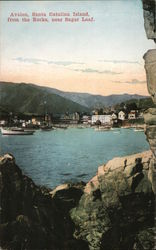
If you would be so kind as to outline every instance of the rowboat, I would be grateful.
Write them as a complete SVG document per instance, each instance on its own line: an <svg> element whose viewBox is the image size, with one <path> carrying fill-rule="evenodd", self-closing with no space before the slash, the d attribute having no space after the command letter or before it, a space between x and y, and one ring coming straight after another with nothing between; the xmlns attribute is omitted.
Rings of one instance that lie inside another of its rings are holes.
<svg viewBox="0 0 156 250"><path fill-rule="evenodd" d="M35 131L31 130L25 130L22 128L1 128L1 131L2 135L33 135Z"/></svg>

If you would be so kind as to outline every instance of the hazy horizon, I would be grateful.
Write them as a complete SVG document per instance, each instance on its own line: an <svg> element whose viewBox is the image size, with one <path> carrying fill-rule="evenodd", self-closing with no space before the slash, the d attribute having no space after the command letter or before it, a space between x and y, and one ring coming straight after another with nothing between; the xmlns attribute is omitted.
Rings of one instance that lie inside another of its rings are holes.
<svg viewBox="0 0 156 250"><path fill-rule="evenodd" d="M37 84L36 85L54 88L62 91L95 94L106 96L113 94L131 94L148 95L143 57L144 53L150 48L154 48L154 42L147 39L144 28L143 12L141 0L127 1L120 0L116 1L107 0L105 1L72 1L66 1L62 2L58 1L42 1L38 2L34 1L1 1L0 5L1 9L0 24L1 28L0 47L1 52L0 59L1 64L0 71L0 81ZM20 12L28 13L30 17L32 12L70 12L88 12L90 16L94 18L95 22L61 23L22 23L8 22L7 19L11 13L22 13Z"/></svg>

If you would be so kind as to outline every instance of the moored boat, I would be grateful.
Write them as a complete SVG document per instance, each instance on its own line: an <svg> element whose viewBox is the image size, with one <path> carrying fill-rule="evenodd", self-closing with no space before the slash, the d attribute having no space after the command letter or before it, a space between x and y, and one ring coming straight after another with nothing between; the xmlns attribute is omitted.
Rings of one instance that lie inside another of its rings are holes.
<svg viewBox="0 0 156 250"><path fill-rule="evenodd" d="M137 127L133 130L136 132L144 132L144 129L141 127Z"/></svg>
<svg viewBox="0 0 156 250"><path fill-rule="evenodd" d="M42 131L49 131L53 130L53 127L50 125L44 125L40 127Z"/></svg>
<svg viewBox="0 0 156 250"><path fill-rule="evenodd" d="M100 127L96 127L95 130L96 131L108 131L112 129L112 127L108 126L98 126Z"/></svg>
<svg viewBox="0 0 156 250"><path fill-rule="evenodd" d="M31 131L25 130L22 128L1 128L1 131L2 135L33 135L35 131Z"/></svg>
<svg viewBox="0 0 156 250"><path fill-rule="evenodd" d="M69 127L66 125L55 125L54 128L61 129L67 129Z"/></svg>
<svg viewBox="0 0 156 250"><path fill-rule="evenodd" d="M131 126L121 126L121 128L126 129L131 129L133 127Z"/></svg>

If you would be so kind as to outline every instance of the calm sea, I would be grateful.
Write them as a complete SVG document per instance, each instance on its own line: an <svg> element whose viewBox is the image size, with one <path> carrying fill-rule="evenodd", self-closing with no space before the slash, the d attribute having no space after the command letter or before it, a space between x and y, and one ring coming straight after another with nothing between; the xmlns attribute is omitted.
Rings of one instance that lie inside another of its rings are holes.
<svg viewBox="0 0 156 250"><path fill-rule="evenodd" d="M23 171L26 174L34 180L36 184L41 184L52 188L62 183L70 181L81 181L79 180L87 181L96 174L97 168L100 164L101 165L114 157L127 155L144 151L149 149L149 147L143 132L136 132L132 129L117 129L110 131L96 131L92 128L79 129L77 128L69 128L65 130L59 129L47 132L40 131L36 131L34 135L30 136L0 136L1 145L0 154L3 154L8 152L14 155L17 163Z"/></svg>

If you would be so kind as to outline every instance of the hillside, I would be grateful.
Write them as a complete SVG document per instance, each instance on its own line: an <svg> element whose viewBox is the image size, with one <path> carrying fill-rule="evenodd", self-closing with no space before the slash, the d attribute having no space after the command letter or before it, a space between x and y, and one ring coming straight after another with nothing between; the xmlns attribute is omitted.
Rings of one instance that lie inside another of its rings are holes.
<svg viewBox="0 0 156 250"><path fill-rule="evenodd" d="M126 101L127 104L131 104L135 102L137 106L138 109L146 109L150 108L155 107L155 104L153 102L151 97L146 97L148 98L138 99L134 99Z"/></svg>
<svg viewBox="0 0 156 250"><path fill-rule="evenodd" d="M123 94L119 95L112 95L106 96L96 95L92 95L85 93L65 93L65 94L61 96L63 96L69 99L78 103L81 103L82 105L92 109L93 108L97 108L111 106L117 104L117 103L132 99L133 98L137 99L144 98L144 96L136 95Z"/></svg>
<svg viewBox="0 0 156 250"><path fill-rule="evenodd" d="M4 82L0 82L0 105L1 109L6 110L9 112L16 112L28 114L42 114L46 111L49 113L62 113L69 112L71 113L76 111L81 112L85 112L90 111L95 108L101 108L109 106L115 105L122 102L134 100L138 101L142 98L146 98L144 96L136 95L132 95L126 94L105 96L88 94L89 93L79 93L65 92L52 88L44 87L32 84Z"/></svg>
<svg viewBox="0 0 156 250"><path fill-rule="evenodd" d="M147 98L138 99L134 99L128 100L124 102L121 102L115 105L114 106L115 110L119 110L118 111L122 109L124 109L125 105L126 106L128 110L138 109L139 110L145 110L149 108L152 108L156 106L153 102L151 97L145 97Z"/></svg>
<svg viewBox="0 0 156 250"><path fill-rule="evenodd" d="M46 89L42 88L38 88L37 86L28 84L21 83L21 84L6 83L0 82L0 103L1 109L5 109L9 112L17 112L31 114L42 114L46 112L51 113L58 113L73 112L80 111L78 112L87 111L89 110L85 107L72 101L53 93L48 92Z"/></svg>
<svg viewBox="0 0 156 250"><path fill-rule="evenodd" d="M66 92L61 91L53 88L50 88L46 87L46 89L49 93L54 93L65 98L69 99L86 107L91 109L105 107L110 106L129 100L134 99L138 100L142 98L146 98L146 96L143 96L135 94L125 94L115 95L115 94L107 96L97 95L95 95L87 93ZM45 89L45 87L36 86L39 88L44 89Z"/></svg>

